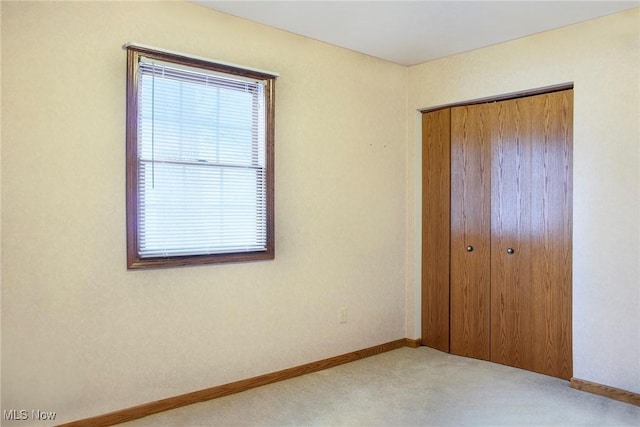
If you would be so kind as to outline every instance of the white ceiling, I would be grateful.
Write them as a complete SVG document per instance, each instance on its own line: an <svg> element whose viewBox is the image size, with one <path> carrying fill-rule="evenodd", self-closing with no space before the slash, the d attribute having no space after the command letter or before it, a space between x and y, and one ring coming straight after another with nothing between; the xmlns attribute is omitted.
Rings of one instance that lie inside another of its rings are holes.
<svg viewBox="0 0 640 427"><path fill-rule="evenodd" d="M244 1L191 0L196 3L227 13L400 64L411 65L487 46L618 12L640 6L640 0L630 1L546 1L437 1L433 0L405 1Z"/></svg>

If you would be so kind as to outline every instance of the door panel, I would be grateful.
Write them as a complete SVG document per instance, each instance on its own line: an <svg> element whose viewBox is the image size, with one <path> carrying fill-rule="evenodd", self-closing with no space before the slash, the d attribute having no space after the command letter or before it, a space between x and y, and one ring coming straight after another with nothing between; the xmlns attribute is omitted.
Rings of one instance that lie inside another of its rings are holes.
<svg viewBox="0 0 640 427"><path fill-rule="evenodd" d="M572 375L571 358L571 168L572 91L565 91L499 102L497 131L493 140L492 205L491 322L491 359L496 362L568 379Z"/></svg>
<svg viewBox="0 0 640 427"><path fill-rule="evenodd" d="M491 153L491 131L495 104L479 104L471 106L457 107L451 109L451 216L450 315L450 351L454 354L488 360L490 355L490 255Z"/></svg>
<svg viewBox="0 0 640 427"><path fill-rule="evenodd" d="M571 311L571 297L572 271L571 267L572 247L571 181L572 151L572 90L535 97L536 126L533 130L533 139L536 143L533 155L533 175L539 178L534 180L531 197L533 206L532 213L532 264L536 266L531 274L534 291L532 324L536 332L533 341L534 347L532 351L534 357L532 370L567 379L572 376Z"/></svg>
<svg viewBox="0 0 640 427"><path fill-rule="evenodd" d="M531 366L531 355L527 348L529 338L532 334L530 319L531 313L529 302L533 296L531 292L531 248L527 244L527 237L530 226L530 201L528 197L531 185L531 128L527 102L517 99L497 103L496 127L493 139L492 154L493 163L492 174L492 212L491 315L491 359L496 362L518 367Z"/></svg>
<svg viewBox="0 0 640 427"><path fill-rule="evenodd" d="M445 352L449 352L449 270L450 206L449 202L450 192L450 110L446 109L423 114L422 193L423 191L422 212L422 339L425 345Z"/></svg>

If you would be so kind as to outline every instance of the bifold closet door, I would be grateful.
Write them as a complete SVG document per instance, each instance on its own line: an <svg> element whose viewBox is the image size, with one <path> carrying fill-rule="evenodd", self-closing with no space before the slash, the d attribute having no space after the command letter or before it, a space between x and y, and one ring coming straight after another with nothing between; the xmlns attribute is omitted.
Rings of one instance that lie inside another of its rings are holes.
<svg viewBox="0 0 640 427"><path fill-rule="evenodd" d="M557 92L497 102L496 123L492 138L491 219L491 361L567 379L572 376L571 309L571 252L572 114L572 90Z"/></svg>
<svg viewBox="0 0 640 427"><path fill-rule="evenodd" d="M491 136L496 108L494 103L451 108L451 213L450 288L450 350L453 354L487 360L490 358L490 329L491 201Z"/></svg>
<svg viewBox="0 0 640 427"><path fill-rule="evenodd" d="M474 105L447 108L423 114L422 336L424 345L455 354L487 360L567 379L572 376L571 310L572 157L573 90L558 92Z"/></svg>

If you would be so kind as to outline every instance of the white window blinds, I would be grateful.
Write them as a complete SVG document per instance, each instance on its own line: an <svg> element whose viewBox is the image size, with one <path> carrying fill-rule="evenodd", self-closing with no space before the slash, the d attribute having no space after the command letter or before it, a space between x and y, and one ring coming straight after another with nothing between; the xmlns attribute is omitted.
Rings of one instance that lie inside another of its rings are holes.
<svg viewBox="0 0 640 427"><path fill-rule="evenodd" d="M141 258L265 251L267 243L267 222L265 162L265 88L263 82L230 75L199 70L141 57L138 66L137 154L138 158L138 251Z"/></svg>

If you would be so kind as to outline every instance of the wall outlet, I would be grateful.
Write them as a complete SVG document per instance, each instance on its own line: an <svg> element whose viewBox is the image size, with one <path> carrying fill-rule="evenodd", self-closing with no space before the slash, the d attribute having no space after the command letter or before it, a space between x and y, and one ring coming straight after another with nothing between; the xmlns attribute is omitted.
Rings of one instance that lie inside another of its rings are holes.
<svg viewBox="0 0 640 427"><path fill-rule="evenodd" d="M343 324L346 323L347 323L347 309L346 307L342 307L340 308L339 323Z"/></svg>

